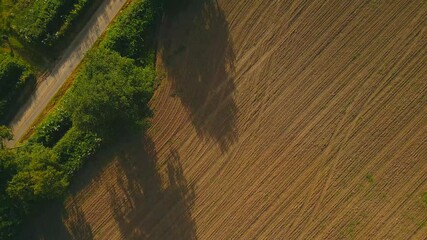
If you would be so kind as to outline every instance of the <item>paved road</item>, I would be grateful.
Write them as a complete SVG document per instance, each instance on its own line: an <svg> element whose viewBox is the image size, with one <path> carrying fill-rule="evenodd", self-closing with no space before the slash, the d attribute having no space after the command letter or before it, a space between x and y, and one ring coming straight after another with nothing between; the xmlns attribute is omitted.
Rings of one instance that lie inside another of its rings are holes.
<svg viewBox="0 0 427 240"><path fill-rule="evenodd" d="M32 124L45 108L67 79L81 62L87 52L106 29L110 23L126 2L126 0L105 0L103 2L79 34L78 34L50 72L37 86L35 91L30 98L21 108L10 124L14 136L14 140L8 142L7 147L13 147L17 142L26 132L30 128Z"/></svg>

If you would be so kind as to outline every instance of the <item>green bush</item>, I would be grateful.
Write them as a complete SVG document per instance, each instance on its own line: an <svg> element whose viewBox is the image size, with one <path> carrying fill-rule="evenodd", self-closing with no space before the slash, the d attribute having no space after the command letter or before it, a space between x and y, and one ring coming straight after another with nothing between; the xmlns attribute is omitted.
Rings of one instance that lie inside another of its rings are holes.
<svg viewBox="0 0 427 240"><path fill-rule="evenodd" d="M73 8L67 16L66 16L62 25L59 29L54 35L54 41L56 41L62 38L66 33L69 28L73 25L76 20L88 6L93 0L79 0L74 4ZM53 43L49 44L52 45Z"/></svg>
<svg viewBox="0 0 427 240"><path fill-rule="evenodd" d="M9 55L5 54L0 54L0 97L3 98L9 96L11 91L15 91L18 87L22 86L26 76L25 72L26 73L29 68L29 66L25 64L21 61Z"/></svg>
<svg viewBox="0 0 427 240"><path fill-rule="evenodd" d="M44 121L36 128L35 133L30 140L31 142L35 142L43 145L47 147L53 147L61 138L71 127L72 123L70 114L60 107L55 110L55 111L48 115Z"/></svg>
<svg viewBox="0 0 427 240"><path fill-rule="evenodd" d="M18 59L7 54L0 54L0 116L2 116L5 110L12 102L16 97L18 91L22 89L26 81L34 76L29 66L22 61Z"/></svg>
<svg viewBox="0 0 427 240"><path fill-rule="evenodd" d="M57 40L61 38L70 27L76 19L88 5L91 0L34 0L30 1L26 0L18 0L12 4L8 4L13 6L12 13L11 28L26 42L34 46L51 46L56 43Z"/></svg>
<svg viewBox="0 0 427 240"><path fill-rule="evenodd" d="M99 147L101 143L101 139L92 133L81 131L75 128L71 128L65 135L53 148L54 152L58 155L59 161L61 165L63 170L67 175L67 176L72 177L75 172L80 169L82 165Z"/></svg>
<svg viewBox="0 0 427 240"><path fill-rule="evenodd" d="M157 8L154 8L152 1L142 0L135 0L121 16L117 20L113 27L107 32L104 40L100 45L104 47L116 51L125 57L131 58L145 64L151 63L154 56L154 32L156 12Z"/></svg>

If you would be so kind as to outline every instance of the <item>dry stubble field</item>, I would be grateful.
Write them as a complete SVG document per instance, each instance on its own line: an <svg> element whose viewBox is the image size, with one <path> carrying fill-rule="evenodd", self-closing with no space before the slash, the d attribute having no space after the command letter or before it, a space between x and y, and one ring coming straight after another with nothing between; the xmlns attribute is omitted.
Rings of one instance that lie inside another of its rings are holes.
<svg viewBox="0 0 427 240"><path fill-rule="evenodd" d="M47 239L282 239L427 239L427 203L423 203L422 196L427 190L427 2L423 0L397 1L354 0L290 1L230 0L200 1L165 20L160 35L158 69L162 81L152 101L154 116L152 126L146 135L124 140L114 149L105 150L81 172L64 207L58 206L56 211L41 216L27 233Z"/></svg>

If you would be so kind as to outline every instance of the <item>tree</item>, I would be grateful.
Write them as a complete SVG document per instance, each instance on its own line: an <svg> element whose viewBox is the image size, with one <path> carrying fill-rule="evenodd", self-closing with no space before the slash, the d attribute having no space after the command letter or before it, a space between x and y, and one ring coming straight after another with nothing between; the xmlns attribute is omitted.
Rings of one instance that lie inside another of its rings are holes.
<svg viewBox="0 0 427 240"><path fill-rule="evenodd" d="M13 139L13 135L10 129L5 126L1 125L0 126L0 149L3 149L4 147L4 141L12 140Z"/></svg>
<svg viewBox="0 0 427 240"><path fill-rule="evenodd" d="M16 157L15 152L12 151L7 149L0 149L0 192L1 192L5 189L6 184L12 177L15 174L16 170L15 162L14 161Z"/></svg>
<svg viewBox="0 0 427 240"><path fill-rule="evenodd" d="M138 125L143 119L150 115L150 111L148 104L153 92L152 82L155 76L153 65L144 68L134 65L134 60L127 58L121 57L118 53L102 48L89 54L87 64L78 77L71 93L64 102L67 110L71 112L73 125L82 130L92 132L102 137L107 137Z"/></svg>
<svg viewBox="0 0 427 240"><path fill-rule="evenodd" d="M45 199L53 199L62 195L63 195L68 185L68 180L65 174L61 171L57 156L51 149L38 145L31 145L19 150L15 161L17 172L8 183L6 191L9 196L13 199L19 200L23 203L28 203L32 201L39 201Z"/></svg>
<svg viewBox="0 0 427 240"><path fill-rule="evenodd" d="M68 185L68 180L58 163L58 158L52 150L39 145L27 145L18 149L0 149L0 239L11 239L17 228L17 227L28 212L32 203L47 199L51 199L63 195Z"/></svg>
<svg viewBox="0 0 427 240"><path fill-rule="evenodd" d="M15 226L19 223L18 214L19 216L19 211L5 192L8 183L13 176L16 172L16 166L14 161L16 157L15 152L11 150L7 149L0 148L0 239L10 239L15 228Z"/></svg>

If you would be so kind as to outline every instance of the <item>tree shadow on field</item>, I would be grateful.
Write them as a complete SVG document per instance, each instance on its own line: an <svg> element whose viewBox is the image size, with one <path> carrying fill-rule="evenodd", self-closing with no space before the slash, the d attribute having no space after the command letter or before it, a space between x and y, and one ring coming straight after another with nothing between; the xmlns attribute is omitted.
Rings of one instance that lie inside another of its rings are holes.
<svg viewBox="0 0 427 240"><path fill-rule="evenodd" d="M39 215L34 218L27 219L24 224L25 228L18 234L17 239L27 240L28 239L35 239L52 240L61 239L86 240L90 240L94 238L92 232L92 230L81 209L73 199L72 199L70 204L65 208L62 202L58 201L49 204L49 206L42 206Z"/></svg>
<svg viewBox="0 0 427 240"><path fill-rule="evenodd" d="M70 234L70 238L73 239L86 240L90 240L94 238L92 232L92 230L85 217L82 211L74 199L71 199L71 202L69 206L68 204L67 210L63 213L63 218L67 219L68 233Z"/></svg>
<svg viewBox="0 0 427 240"><path fill-rule="evenodd" d="M174 14L169 13L165 18L160 34L159 49L168 77L172 82L174 91L173 95L179 96L183 104L188 109L193 124L199 135L215 139L223 152L227 150L229 146L237 140L237 135L235 127L235 117L237 109L233 97L235 86L233 81L234 69L234 54L228 30L228 24L222 11L215 0L194 0L188 2L184 10L177 10Z"/></svg>
<svg viewBox="0 0 427 240"><path fill-rule="evenodd" d="M25 224L26 228L20 234L19 239L62 239L88 240L96 238L91 225L86 219L90 216L94 217L97 210L107 214L111 211L123 239L148 239L153 240L160 239L189 240L196 239L196 226L191 214L191 209L194 203L195 195L193 186L187 182L183 174L180 157L177 151L173 149L164 157L161 168L163 175L159 171L158 161L153 142L149 137L141 136L120 140L117 146L105 148L97 154L96 158L86 164L85 168L78 173L70 189L71 194L66 207L59 201L53 205L45 206L41 214L29 219ZM102 199L94 209L88 209L84 212L79 202L73 198L82 192L90 195L86 187L95 182L98 182L96 191L106 189L108 197ZM108 180L103 171L113 163L116 173L109 172ZM104 224L96 222L98 226ZM98 232L102 237L103 232Z"/></svg>
<svg viewBox="0 0 427 240"><path fill-rule="evenodd" d="M122 236L127 239L165 239L188 240L196 238L195 231L196 231L195 224L191 216L190 210L194 202L194 188L188 183L184 177L179 155L175 150L171 150L166 160L166 167L167 177L164 181L158 173L157 164L157 159L153 144L149 138L145 137L143 141L144 148L141 148L141 143L131 143L126 152L122 152L119 156L120 168L124 171L116 181L118 186L114 187L108 187L111 207L113 210L113 215L120 228Z"/></svg>

